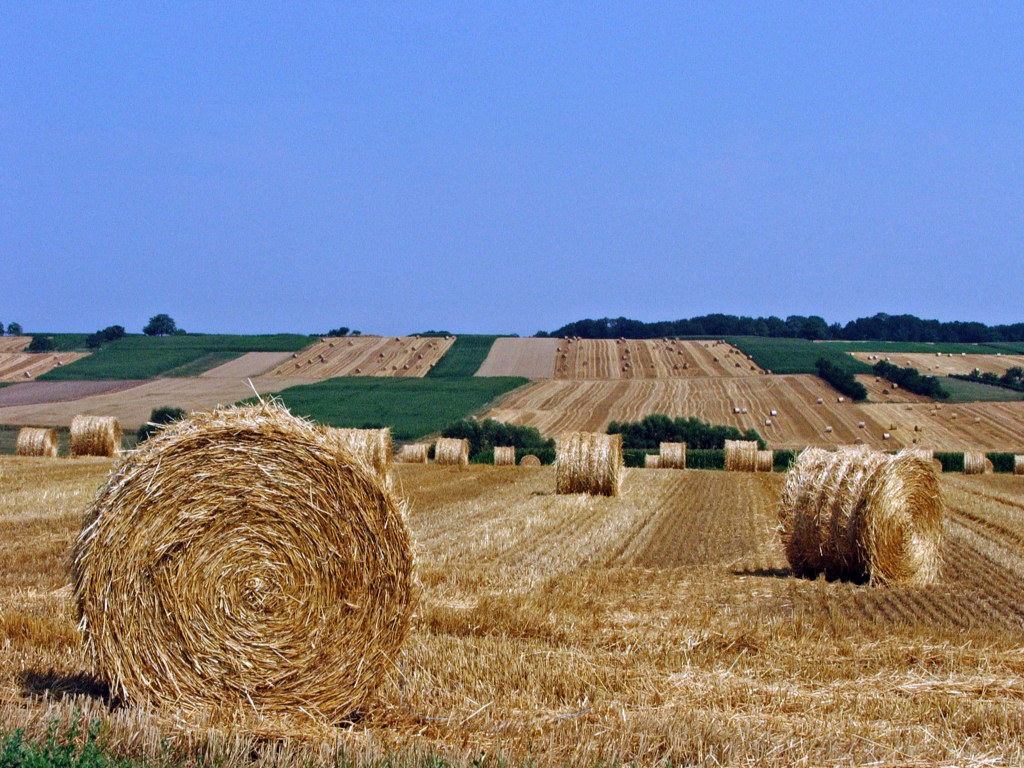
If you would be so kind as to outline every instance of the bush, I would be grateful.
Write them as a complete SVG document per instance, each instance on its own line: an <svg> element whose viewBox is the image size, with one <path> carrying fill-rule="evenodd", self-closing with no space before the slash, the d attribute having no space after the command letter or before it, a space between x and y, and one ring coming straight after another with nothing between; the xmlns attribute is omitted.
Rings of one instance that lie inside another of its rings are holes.
<svg viewBox="0 0 1024 768"><path fill-rule="evenodd" d="M691 450L687 449L687 467L693 469L725 470L725 453L724 449L703 449Z"/></svg>
<svg viewBox="0 0 1024 768"><path fill-rule="evenodd" d="M921 376L916 368L904 368L882 360L872 366L876 375L896 384L906 390L921 395L939 399L949 399L949 394L934 376Z"/></svg>
<svg viewBox="0 0 1024 768"><path fill-rule="evenodd" d="M168 314L158 314L150 318L147 324L143 329L143 333L148 336L165 336L177 334L178 330L175 321Z"/></svg>
<svg viewBox="0 0 1024 768"><path fill-rule="evenodd" d="M857 380L853 374L838 367L824 358L819 358L815 364L819 376L840 392L855 401L859 402L867 399L867 389Z"/></svg>
<svg viewBox="0 0 1024 768"><path fill-rule="evenodd" d="M490 419L481 422L471 419L464 419L450 425L442 430L442 436L448 438L464 438L470 441L470 460L476 463L493 463L493 447L498 446L515 446L518 458L531 452L543 460L539 452L548 451L553 455L555 448L554 439L545 439L536 428L513 425ZM485 456L477 462L476 457L481 455Z"/></svg>
<svg viewBox="0 0 1024 768"><path fill-rule="evenodd" d="M26 349L30 352L44 352L54 350L54 343L52 337L39 335L33 335L31 341Z"/></svg>
<svg viewBox="0 0 1024 768"><path fill-rule="evenodd" d="M661 442L685 442L688 449L722 449L727 439L756 441L762 450L767 444L757 431L752 429L742 432L734 426L712 425L692 417L678 417L674 419L662 414L651 414L636 422L622 422L612 421L606 430L608 434L623 434L623 449L658 449Z"/></svg>
<svg viewBox="0 0 1024 768"><path fill-rule="evenodd" d="M962 473L964 469L964 456L963 452L935 452L933 457L941 462L943 472L958 472Z"/></svg>
<svg viewBox="0 0 1024 768"><path fill-rule="evenodd" d="M23 335L23 330L21 324L16 322L10 322L7 328L7 334L13 336L18 336Z"/></svg>
<svg viewBox="0 0 1024 768"><path fill-rule="evenodd" d="M990 452L985 455L992 462L994 472L999 473L1012 474L1014 471L1014 454L1003 452Z"/></svg>
<svg viewBox="0 0 1024 768"><path fill-rule="evenodd" d="M181 408L168 406L163 406L151 410L149 423L140 426L137 432L137 443L143 442L159 430L159 425L164 425L185 418L186 414L185 410Z"/></svg>
<svg viewBox="0 0 1024 768"><path fill-rule="evenodd" d="M773 471L784 472L788 471L797 456L798 452L793 450L775 450L773 458Z"/></svg>

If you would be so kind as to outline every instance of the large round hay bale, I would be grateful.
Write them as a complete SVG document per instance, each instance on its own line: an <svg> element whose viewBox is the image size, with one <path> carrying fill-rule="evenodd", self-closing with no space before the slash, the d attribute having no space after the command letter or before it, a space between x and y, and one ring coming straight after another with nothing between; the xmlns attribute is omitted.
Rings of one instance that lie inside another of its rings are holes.
<svg viewBox="0 0 1024 768"><path fill-rule="evenodd" d="M800 454L789 471L779 507L780 533L787 558L795 575L813 577L823 573L827 577L915 585L930 584L939 573L943 532L942 507L938 479L930 462L907 452L891 455L879 452L830 452L811 447Z"/></svg>
<svg viewBox="0 0 1024 768"><path fill-rule="evenodd" d="M192 415L163 429L121 462L89 511L73 555L73 580L86 646L100 675L110 682L112 693L130 703L254 713L267 718L302 716L338 724L358 710L395 666L412 608L412 554L402 505L393 497L384 479L326 437L322 429L271 403Z"/></svg>
<svg viewBox="0 0 1024 768"><path fill-rule="evenodd" d="M587 493L593 495L618 496L622 477L622 435L585 432L574 432L559 441L556 465L556 494Z"/></svg>
<svg viewBox="0 0 1024 768"><path fill-rule="evenodd" d="M468 466L469 456L469 440L462 438L438 438L435 445L435 463L439 465L460 466Z"/></svg>
<svg viewBox="0 0 1024 768"><path fill-rule="evenodd" d="M661 442L659 447L660 461L660 467L665 468L682 469L686 469L686 450L687 446L685 442Z"/></svg>
<svg viewBox="0 0 1024 768"><path fill-rule="evenodd" d="M644 458L645 460L644 468L660 468L662 465L662 457L658 454L645 454Z"/></svg>
<svg viewBox="0 0 1024 768"><path fill-rule="evenodd" d="M377 472L382 475L386 475L393 460L393 444L389 428L374 429L327 428L326 433L328 439L341 449L346 450L364 461Z"/></svg>
<svg viewBox="0 0 1024 768"><path fill-rule="evenodd" d="M986 462L988 461L983 452L979 451L964 451L964 469L963 471L965 475L982 474L986 473Z"/></svg>
<svg viewBox="0 0 1024 768"><path fill-rule="evenodd" d="M756 453L756 472L772 472L774 467L774 454L772 450L758 450Z"/></svg>
<svg viewBox="0 0 1024 768"><path fill-rule="evenodd" d="M72 457L85 456L101 456L112 457L121 449L121 430L118 420L114 417L76 415L72 421L70 431L70 451Z"/></svg>
<svg viewBox="0 0 1024 768"><path fill-rule="evenodd" d="M1024 455L1014 455L1014 466L1013 475L1024 475Z"/></svg>
<svg viewBox="0 0 1024 768"><path fill-rule="evenodd" d="M52 458L57 456L59 444L57 430L50 428L42 428L24 427L19 430L16 442L16 455L30 457L41 457Z"/></svg>
<svg viewBox="0 0 1024 768"><path fill-rule="evenodd" d="M424 464L428 463L430 445L426 443L410 443L401 446L398 456L399 461L406 463L417 463Z"/></svg>
<svg viewBox="0 0 1024 768"><path fill-rule="evenodd" d="M758 446L757 441L725 440L725 471L735 471L752 472L756 471Z"/></svg>
<svg viewBox="0 0 1024 768"><path fill-rule="evenodd" d="M519 466L526 467L540 467L542 464L539 458L535 455L531 454L526 454L519 462Z"/></svg>
<svg viewBox="0 0 1024 768"><path fill-rule="evenodd" d="M499 466L513 466L516 464L515 453L516 451L515 446L496 446L494 449L494 465Z"/></svg>

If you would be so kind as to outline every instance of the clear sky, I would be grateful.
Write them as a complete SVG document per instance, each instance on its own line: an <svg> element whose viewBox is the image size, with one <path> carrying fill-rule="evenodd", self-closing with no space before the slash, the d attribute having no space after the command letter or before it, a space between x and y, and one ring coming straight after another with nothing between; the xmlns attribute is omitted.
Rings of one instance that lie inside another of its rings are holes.
<svg viewBox="0 0 1024 768"><path fill-rule="evenodd" d="M585 317L624 316L650 321L721 312L745 315L817 314L838 323L880 311L991 323L1024 322L1024 2L903 2L429 3L341 2L221 3L16 0L0 8L0 322L19 321L27 331L93 330L116 323L138 333L149 316L165 311L190 332L321 332L340 325L386 334L424 331L534 333Z"/></svg>

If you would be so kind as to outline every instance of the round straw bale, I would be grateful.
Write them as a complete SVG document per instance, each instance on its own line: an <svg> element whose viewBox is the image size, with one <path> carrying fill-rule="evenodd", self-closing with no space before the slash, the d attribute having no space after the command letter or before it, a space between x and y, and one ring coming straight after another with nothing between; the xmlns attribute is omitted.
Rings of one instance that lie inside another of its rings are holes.
<svg viewBox="0 0 1024 768"><path fill-rule="evenodd" d="M1013 475L1024 475L1024 455L1014 455L1014 466Z"/></svg>
<svg viewBox="0 0 1024 768"><path fill-rule="evenodd" d="M657 454L645 454L645 468L660 468L661 466L662 457Z"/></svg>
<svg viewBox="0 0 1024 768"><path fill-rule="evenodd" d="M57 456L58 450L58 437L56 429L44 428L23 427L19 431L16 442L16 455L20 456L53 458Z"/></svg>
<svg viewBox="0 0 1024 768"><path fill-rule="evenodd" d="M984 453L979 451L964 451L964 474L970 475L973 474L984 474L986 469L986 458Z"/></svg>
<svg viewBox="0 0 1024 768"><path fill-rule="evenodd" d="M659 466L663 468L686 469L686 452L687 444L684 442L661 442L659 447L660 459Z"/></svg>
<svg viewBox="0 0 1024 768"><path fill-rule="evenodd" d="M513 466L516 464L515 455L516 450L514 446L496 446L494 449L494 464L497 466Z"/></svg>
<svg viewBox="0 0 1024 768"><path fill-rule="evenodd" d="M756 454L756 472L772 472L774 467L774 454L772 450L758 450Z"/></svg>
<svg viewBox="0 0 1024 768"><path fill-rule="evenodd" d="M163 429L122 461L88 513L73 554L73 583L87 650L115 696L133 704L167 706L189 713L203 710L276 719L303 716L335 725L360 709L394 667L413 606L411 546L402 504L395 500L383 479L350 453L328 441L322 428L293 416L274 402L192 415Z"/></svg>
<svg viewBox="0 0 1024 768"><path fill-rule="evenodd" d="M725 471L737 471L752 472L756 471L758 446L757 441L725 440Z"/></svg>
<svg viewBox="0 0 1024 768"><path fill-rule="evenodd" d="M593 495L618 496L622 477L622 434L606 434L586 432L572 432L559 442L556 464L556 494L587 493Z"/></svg>
<svg viewBox="0 0 1024 768"><path fill-rule="evenodd" d="M532 467L540 467L541 463L540 458L532 454L526 454L519 462L519 466Z"/></svg>
<svg viewBox="0 0 1024 768"><path fill-rule="evenodd" d="M326 430L327 439L342 450L346 450L368 464L373 470L382 475L386 476L393 459L393 444L389 428L373 429L328 428Z"/></svg>
<svg viewBox="0 0 1024 768"><path fill-rule="evenodd" d="M879 452L829 452L811 447L800 454L788 474L779 507L780 533L788 561L796 575L813 577L824 572L825 577L922 586L935 580L940 567L943 530L941 496L937 477L929 461L908 452L891 455Z"/></svg>
<svg viewBox="0 0 1024 768"><path fill-rule="evenodd" d="M437 439L435 446L435 464L442 465L467 466L469 459L469 442L467 439L451 438L442 438Z"/></svg>
<svg viewBox="0 0 1024 768"><path fill-rule="evenodd" d="M121 429L119 423L115 417L76 415L72 421L70 431L70 451L72 457L85 456L113 456L121 449Z"/></svg>
<svg viewBox="0 0 1024 768"><path fill-rule="evenodd" d="M424 464L428 463L430 445L426 443L410 443L402 445L398 456L399 460L405 463L419 463Z"/></svg>

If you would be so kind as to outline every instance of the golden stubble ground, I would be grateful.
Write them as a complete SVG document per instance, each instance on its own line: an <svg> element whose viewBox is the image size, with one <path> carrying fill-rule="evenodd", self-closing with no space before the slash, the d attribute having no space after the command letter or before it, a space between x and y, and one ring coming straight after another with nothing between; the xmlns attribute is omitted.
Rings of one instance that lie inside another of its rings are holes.
<svg viewBox="0 0 1024 768"><path fill-rule="evenodd" d="M783 477L688 470L630 470L618 499L555 495L552 468L397 466L393 479L412 504L409 521L418 549L421 603L399 663L402 671L354 725L279 740L109 704L84 658L67 581L66 560L84 511L111 464L104 460L0 459L0 723L42 736L55 716L69 722L75 710L102 721L102 739L114 753L235 764L292 764L392 758L418 765L436 756L462 766L477 760L546 765L617 763L726 765L1019 764L1024 760L1024 558L1024 478L943 476L948 507L946 567L941 582L925 589L898 589L795 579L789 575L775 532L774 511Z"/></svg>

